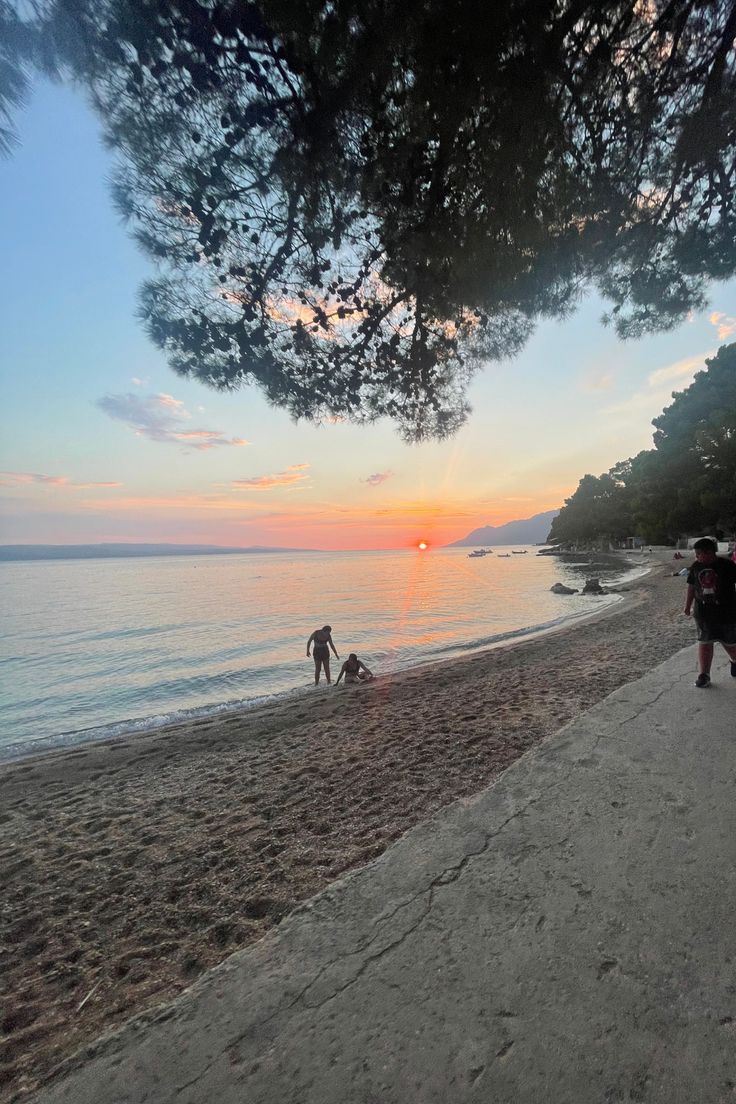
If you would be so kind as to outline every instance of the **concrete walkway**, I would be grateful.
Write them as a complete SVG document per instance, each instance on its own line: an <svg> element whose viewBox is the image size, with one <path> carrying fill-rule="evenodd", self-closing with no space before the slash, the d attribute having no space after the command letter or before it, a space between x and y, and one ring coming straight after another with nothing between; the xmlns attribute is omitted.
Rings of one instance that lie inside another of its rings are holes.
<svg viewBox="0 0 736 1104"><path fill-rule="evenodd" d="M136 1020L73 1060L63 1077L33 1098L40 1104L478 1104L607 1104L632 1101L691 1104L736 1103L736 684L721 649L710 690L694 689L695 648L688 648L635 683L627 685L519 761L492 788L454 805L399 840L380 860L342 880L292 915L276 932L208 974L174 1003Z"/></svg>

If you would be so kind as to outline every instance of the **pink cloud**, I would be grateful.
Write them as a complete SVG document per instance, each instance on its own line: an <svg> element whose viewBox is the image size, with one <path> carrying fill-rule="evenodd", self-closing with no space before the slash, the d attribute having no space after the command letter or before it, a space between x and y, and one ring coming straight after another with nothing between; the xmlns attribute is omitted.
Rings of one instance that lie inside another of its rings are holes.
<svg viewBox="0 0 736 1104"><path fill-rule="evenodd" d="M207 450L222 445L229 445L239 447L247 446L249 442L242 438L228 438L219 431L201 430L194 430L187 432L177 432L172 434L173 439L181 442L196 450Z"/></svg>
<svg viewBox="0 0 736 1104"><path fill-rule="evenodd" d="M311 466L307 464L292 465L284 471L267 475L263 475L241 480L233 480L231 486L236 489L252 489L263 490L283 486L291 486L302 483L308 478L303 472Z"/></svg>
<svg viewBox="0 0 736 1104"><path fill-rule="evenodd" d="M178 400L169 394L164 393L160 393L154 397L161 407L170 409L185 417L189 416L186 411L182 400Z"/></svg>
<svg viewBox="0 0 736 1104"><path fill-rule="evenodd" d="M87 489L96 487L107 488L121 487L123 483L108 481L74 481L65 476L53 476L39 473L17 472L0 472L0 485L9 486L29 485L36 484L73 489Z"/></svg>
<svg viewBox="0 0 736 1104"><path fill-rule="evenodd" d="M721 312L714 312L710 315L709 320L717 329L717 335L720 340L725 340L736 333L736 318L728 316Z"/></svg>

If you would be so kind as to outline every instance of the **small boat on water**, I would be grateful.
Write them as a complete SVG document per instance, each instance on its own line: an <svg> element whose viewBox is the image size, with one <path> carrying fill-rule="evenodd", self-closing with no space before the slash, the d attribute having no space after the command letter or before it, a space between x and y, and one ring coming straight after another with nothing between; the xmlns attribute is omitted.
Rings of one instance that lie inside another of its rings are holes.
<svg viewBox="0 0 736 1104"><path fill-rule="evenodd" d="M492 554L493 550L488 549L477 549L468 554L468 558L478 558L483 557L487 555Z"/></svg>
<svg viewBox="0 0 736 1104"><path fill-rule="evenodd" d="M512 554L515 555L527 554L528 550L524 549L525 550L512 550Z"/></svg>
<svg viewBox="0 0 736 1104"><path fill-rule="evenodd" d="M511 558L511 554L509 553L501 553L500 555L499 553L499 558Z"/></svg>

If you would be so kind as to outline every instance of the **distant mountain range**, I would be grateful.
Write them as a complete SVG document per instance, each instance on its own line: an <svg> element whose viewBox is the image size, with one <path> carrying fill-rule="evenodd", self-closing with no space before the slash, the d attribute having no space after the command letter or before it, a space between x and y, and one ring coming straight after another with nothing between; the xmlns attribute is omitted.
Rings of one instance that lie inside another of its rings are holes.
<svg viewBox="0 0 736 1104"><path fill-rule="evenodd" d="M76 559L116 558L123 557L201 555L223 555L249 553L302 552L311 550L301 549L256 546L239 548L204 545L190 545L157 543L145 544L123 543L102 543L78 545L0 545L0 561Z"/></svg>
<svg viewBox="0 0 736 1104"><path fill-rule="evenodd" d="M475 529L464 538L452 543L447 547L458 547L488 545L537 544L546 542L553 519L559 514L560 510L556 509L535 515L527 519L512 521L500 526L486 526Z"/></svg>
<svg viewBox="0 0 736 1104"><path fill-rule="evenodd" d="M62 545L42 544L14 544L0 545L0 562L9 561L117 558L201 555L264 554L283 552L300 552L317 551L313 549L262 546L230 547L190 544L147 543L101 543L97 544ZM545 541L553 519L560 510L552 510L528 519L513 521L497 527L487 526L473 530L468 536L446 547L455 547L487 545L533 544Z"/></svg>

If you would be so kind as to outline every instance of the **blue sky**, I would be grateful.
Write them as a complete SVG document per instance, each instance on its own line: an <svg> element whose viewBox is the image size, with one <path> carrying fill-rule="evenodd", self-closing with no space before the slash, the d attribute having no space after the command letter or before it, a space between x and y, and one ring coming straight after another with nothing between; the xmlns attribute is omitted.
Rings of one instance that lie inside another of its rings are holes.
<svg viewBox="0 0 736 1104"><path fill-rule="evenodd" d="M712 287L710 308L669 333L625 344L599 324L605 305L589 298L571 320L541 325L522 354L512 362L489 365L470 386L473 413L467 425L449 442L407 447L387 421L370 427L294 424L286 413L270 408L253 387L225 396L175 375L146 337L136 317L137 288L153 270L127 234L108 193L113 154L102 145L96 120L77 92L43 83L18 121L21 144L12 159L0 163L0 217L4 263L0 272L0 372L4 420L0 460L0 543L73 543L103 540L207 542L233 545L270 544L300 547L397 547L425 538L438 544L459 538L478 525L497 524L561 505L587 471L597 474L651 444L651 420L719 345L736 335L736 283Z"/></svg>

